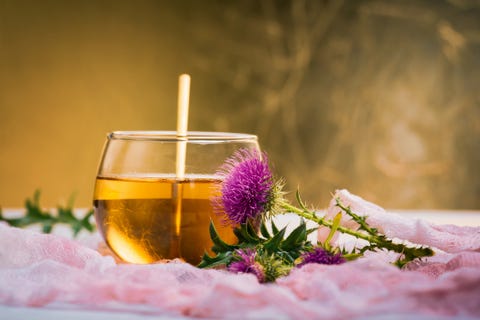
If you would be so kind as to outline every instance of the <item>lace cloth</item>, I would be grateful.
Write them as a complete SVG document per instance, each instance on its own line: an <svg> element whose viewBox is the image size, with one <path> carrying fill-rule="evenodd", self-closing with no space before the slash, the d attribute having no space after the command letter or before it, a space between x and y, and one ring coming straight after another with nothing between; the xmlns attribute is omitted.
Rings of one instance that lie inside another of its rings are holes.
<svg viewBox="0 0 480 320"><path fill-rule="evenodd" d="M260 284L252 274L233 274L220 270L203 270L179 261L169 263L145 265L119 264L110 256L103 256L97 251L67 238L14 228L0 223L0 304L18 306L50 307L65 304L84 310L116 310L183 317L249 319L382 319L387 315L400 318L417 319L474 319L480 317L480 227L461 227L449 225L435 225L419 219L409 219L387 212L381 208L349 193L344 189L336 194L358 214L368 215L368 222L388 236L434 247L437 253L434 257L408 265L402 271L388 263L392 256L381 252L371 254L352 262L333 266L312 264L293 270L289 276L279 279L274 284ZM332 202L326 215L336 214L338 210ZM347 242L352 240L340 238L336 240ZM345 224L353 222L343 219Z"/></svg>

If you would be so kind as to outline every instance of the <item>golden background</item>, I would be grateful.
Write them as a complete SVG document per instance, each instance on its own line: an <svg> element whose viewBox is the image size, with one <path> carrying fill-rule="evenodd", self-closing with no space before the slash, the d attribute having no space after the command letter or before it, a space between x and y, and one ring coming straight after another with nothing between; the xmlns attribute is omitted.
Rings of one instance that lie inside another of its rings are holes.
<svg viewBox="0 0 480 320"><path fill-rule="evenodd" d="M277 174L286 177L293 192L298 186L308 203L324 208L334 188L344 188L387 207L414 208L480 209L480 1L459 0L441 1L188 1L64 1L0 0L0 207L18 207L38 188L42 190L42 203L48 207L63 203L75 192L77 206L90 206L97 165L107 132L115 130L170 130L175 128L177 76L184 71L192 75L190 130L212 130L257 133L262 146L269 154Z"/></svg>

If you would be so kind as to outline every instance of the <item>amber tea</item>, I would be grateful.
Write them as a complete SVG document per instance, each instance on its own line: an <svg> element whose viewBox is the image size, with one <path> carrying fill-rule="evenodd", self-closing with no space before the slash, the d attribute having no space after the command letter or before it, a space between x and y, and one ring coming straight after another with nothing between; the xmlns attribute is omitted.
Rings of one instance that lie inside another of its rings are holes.
<svg viewBox="0 0 480 320"><path fill-rule="evenodd" d="M248 149L260 150L256 136L247 134L219 132L200 132L192 131L179 135L179 131L116 131L108 134L101 157L95 185L94 198L95 215L98 228L107 244L117 256L127 262L136 263L153 263L168 259L181 258L192 264L198 264L204 252L209 251L212 246L209 233L209 224L212 219L220 235L227 242L234 243L236 239L231 228L222 224L222 219L214 214L211 199L221 180L215 173L237 150Z"/></svg>
<svg viewBox="0 0 480 320"><path fill-rule="evenodd" d="M166 259L181 258L192 264L198 264L204 252L209 251L212 246L208 231L210 220L213 220L221 237L232 244L236 239L230 227L224 225L221 220L213 211L211 200L215 187L220 181L213 176L186 176L181 182L173 177L150 176L97 177L96 181L94 199L95 214L98 226L109 247L123 260L133 263L151 263Z"/></svg>

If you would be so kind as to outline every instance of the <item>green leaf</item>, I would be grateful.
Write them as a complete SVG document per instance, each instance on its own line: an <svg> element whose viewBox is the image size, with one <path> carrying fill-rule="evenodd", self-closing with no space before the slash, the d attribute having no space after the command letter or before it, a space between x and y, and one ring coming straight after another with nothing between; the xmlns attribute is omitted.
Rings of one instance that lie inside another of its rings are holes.
<svg viewBox="0 0 480 320"><path fill-rule="evenodd" d="M81 221L81 223L82 227L91 232L93 232L95 228L93 224L90 223L90 219L93 215L94 214L94 210L92 209L90 210L89 210L85 216Z"/></svg>
<svg viewBox="0 0 480 320"><path fill-rule="evenodd" d="M318 231L318 227L314 227L314 228L307 229L306 234L307 232L307 236L316 231Z"/></svg>
<svg viewBox="0 0 480 320"><path fill-rule="evenodd" d="M267 239L271 237L271 236L268 230L264 221L262 221L260 225L260 231L263 237L267 238Z"/></svg>
<svg viewBox="0 0 480 320"><path fill-rule="evenodd" d="M334 218L332 222L332 226L331 226L329 234L324 242L324 246L326 250L329 250L330 248L330 242L338 228L340 224L342 216L342 214L340 211Z"/></svg>
<svg viewBox="0 0 480 320"><path fill-rule="evenodd" d="M273 220L271 220L271 224L272 232L273 234L277 234L279 231L275 224Z"/></svg>
<svg viewBox="0 0 480 320"><path fill-rule="evenodd" d="M202 258L202 261L196 266L199 268L212 268L217 266L221 266L228 265L231 261L233 257L232 256L232 252L226 252L220 253L214 257L209 256L208 253L205 252Z"/></svg>
<svg viewBox="0 0 480 320"><path fill-rule="evenodd" d="M307 240L307 236L306 225L305 221L302 218L300 225L295 228L281 244L281 248L288 251L293 249L297 247Z"/></svg>
<svg viewBox="0 0 480 320"><path fill-rule="evenodd" d="M301 209L303 209L305 211L309 211L309 210L306 206L306 205L301 198L299 190L297 188L296 195L296 199Z"/></svg>
<svg viewBox="0 0 480 320"><path fill-rule="evenodd" d="M278 250L279 246L279 245L283 239L286 231L286 227L285 227L277 233L271 238L267 241L265 242L263 246L267 252L272 253L273 253Z"/></svg>
<svg viewBox="0 0 480 320"><path fill-rule="evenodd" d="M218 253L234 250L237 247L226 243L220 238L212 220L211 219L209 229L210 237L214 245L213 244L212 250L213 252Z"/></svg>
<svg viewBox="0 0 480 320"><path fill-rule="evenodd" d="M44 224L42 230L43 233L51 233L52 229L52 225L50 224Z"/></svg>
<svg viewBox="0 0 480 320"><path fill-rule="evenodd" d="M243 223L245 224L242 224L238 227L234 229L234 233L237 237L239 241L239 244L243 243L252 244L257 244L262 241L261 240L255 232L252 226L247 223Z"/></svg>
<svg viewBox="0 0 480 320"><path fill-rule="evenodd" d="M248 231L249 236L257 242L259 242L261 240L256 229L252 224L251 222L247 222L246 227L247 233Z"/></svg>
<svg viewBox="0 0 480 320"><path fill-rule="evenodd" d="M243 232L241 227L235 227L233 231L238 240L239 243L244 243L249 241L244 237Z"/></svg>

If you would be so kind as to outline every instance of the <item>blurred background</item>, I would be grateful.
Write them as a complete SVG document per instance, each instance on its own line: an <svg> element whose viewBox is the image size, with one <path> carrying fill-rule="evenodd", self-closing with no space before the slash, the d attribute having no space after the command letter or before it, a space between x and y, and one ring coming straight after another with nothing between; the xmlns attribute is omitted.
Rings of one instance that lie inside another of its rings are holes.
<svg viewBox="0 0 480 320"><path fill-rule="evenodd" d="M291 192L299 188L307 203L320 208L325 207L335 188L345 188L387 208L480 209L480 1L468 0L381 1L375 0L343 1L300 0L282 1L260 0L228 1L121 1L0 0L0 207L19 207L38 187L42 192L42 203L48 207L64 203L75 193L77 206L90 207L98 161L107 132L115 130L175 130L178 74L186 72L192 75L189 129L257 133L264 150L268 152L277 174L286 178Z"/></svg>

